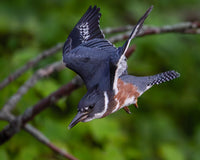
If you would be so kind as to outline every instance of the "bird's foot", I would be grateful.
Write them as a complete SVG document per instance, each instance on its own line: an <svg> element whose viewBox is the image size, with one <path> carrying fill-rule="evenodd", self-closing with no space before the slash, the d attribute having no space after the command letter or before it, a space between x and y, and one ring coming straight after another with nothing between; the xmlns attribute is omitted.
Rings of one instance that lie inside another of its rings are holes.
<svg viewBox="0 0 200 160"><path fill-rule="evenodd" d="M123 109L129 114L131 114L131 111L130 110L126 105Z"/></svg>

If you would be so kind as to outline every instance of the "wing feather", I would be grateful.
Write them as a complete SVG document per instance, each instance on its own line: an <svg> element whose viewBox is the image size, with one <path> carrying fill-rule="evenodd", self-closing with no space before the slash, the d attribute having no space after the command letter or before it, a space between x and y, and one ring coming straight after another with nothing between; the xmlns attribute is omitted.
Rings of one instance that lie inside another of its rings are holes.
<svg viewBox="0 0 200 160"><path fill-rule="evenodd" d="M74 71L81 76L85 83L88 90L94 87L94 86L98 86L103 89L108 90L106 89L111 89L110 84L110 58L112 54L117 54L117 49L109 41L104 39L104 35L101 30L99 25L99 21L101 14L99 13L100 9L95 6L92 9L91 5L89 8L76 25L70 34L64 45L63 50L63 61L67 67ZM101 80L104 79L104 81Z"/></svg>
<svg viewBox="0 0 200 160"><path fill-rule="evenodd" d="M154 6L151 6L140 19L135 26L132 31L128 39L124 44L123 46L118 48L118 61L117 63L115 72L114 77L113 88L116 93L118 91L117 86L117 81L119 77L125 73L126 73L127 69L127 64L125 54L127 50L132 39L138 34L142 27L145 20L151 11L153 7Z"/></svg>
<svg viewBox="0 0 200 160"><path fill-rule="evenodd" d="M104 35L100 28L99 24L100 16L101 18L101 13L99 13L100 9L95 6L92 9L91 5L86 12L79 21L69 35L68 38L65 43L63 49L63 53L67 54L70 50L75 48L81 44L86 42L92 39L97 38L104 38ZM71 40L71 41L69 40L70 38Z"/></svg>

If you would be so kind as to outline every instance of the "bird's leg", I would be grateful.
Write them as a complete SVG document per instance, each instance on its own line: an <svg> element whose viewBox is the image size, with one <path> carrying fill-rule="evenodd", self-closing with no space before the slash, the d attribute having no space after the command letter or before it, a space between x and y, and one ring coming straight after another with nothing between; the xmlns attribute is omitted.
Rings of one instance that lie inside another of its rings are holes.
<svg viewBox="0 0 200 160"><path fill-rule="evenodd" d="M130 110L126 105L123 109L129 114L131 114L131 111Z"/></svg>
<svg viewBox="0 0 200 160"><path fill-rule="evenodd" d="M133 105L137 108L138 108L138 104L136 103L134 104Z"/></svg>
<svg viewBox="0 0 200 160"><path fill-rule="evenodd" d="M132 105L134 105L137 109L138 107L137 100L136 98L136 103Z"/></svg>

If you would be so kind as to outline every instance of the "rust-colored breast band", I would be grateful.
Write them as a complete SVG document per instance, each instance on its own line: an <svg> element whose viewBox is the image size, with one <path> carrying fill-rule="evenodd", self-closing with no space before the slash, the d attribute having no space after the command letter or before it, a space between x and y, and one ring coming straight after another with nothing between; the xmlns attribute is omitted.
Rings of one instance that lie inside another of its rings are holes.
<svg viewBox="0 0 200 160"><path fill-rule="evenodd" d="M119 77L117 85L118 91L118 92L115 96L114 98L118 100L119 102L120 109L121 107L125 102L127 98L135 97L137 99L139 96L139 92L137 91L137 87L130 83L127 83L123 82Z"/></svg>
<svg viewBox="0 0 200 160"><path fill-rule="evenodd" d="M107 111L105 113L102 117L104 117L110 114L115 110L117 110L121 108L124 104L127 98L132 98L133 96L136 100L139 96L139 92L137 91L137 87L130 83L126 83L124 82L120 79L119 78L117 83L118 93L116 95L110 96L108 97L110 97Z"/></svg>

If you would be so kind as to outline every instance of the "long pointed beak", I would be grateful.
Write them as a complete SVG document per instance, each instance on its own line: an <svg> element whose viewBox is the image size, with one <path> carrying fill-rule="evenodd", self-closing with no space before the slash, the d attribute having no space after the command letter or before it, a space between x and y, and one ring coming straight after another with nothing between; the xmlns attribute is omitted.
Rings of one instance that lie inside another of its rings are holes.
<svg viewBox="0 0 200 160"><path fill-rule="evenodd" d="M87 113L83 113L79 112L77 114L71 122L68 127L68 129L70 129L76 125L78 123L83 120L87 118Z"/></svg>

